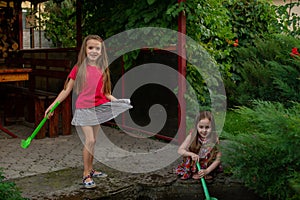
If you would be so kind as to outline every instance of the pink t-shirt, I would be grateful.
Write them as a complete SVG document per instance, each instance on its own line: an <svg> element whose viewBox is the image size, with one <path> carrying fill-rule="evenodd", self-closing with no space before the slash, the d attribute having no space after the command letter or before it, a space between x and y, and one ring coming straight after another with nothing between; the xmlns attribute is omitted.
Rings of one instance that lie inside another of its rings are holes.
<svg viewBox="0 0 300 200"><path fill-rule="evenodd" d="M94 66L87 66L86 80L86 84L82 90L79 94L75 105L77 109L86 108L90 108L109 102L109 101L106 97L103 92L103 79L102 72L98 67ZM71 79L75 80L77 74L78 68L76 65L71 71L68 77Z"/></svg>

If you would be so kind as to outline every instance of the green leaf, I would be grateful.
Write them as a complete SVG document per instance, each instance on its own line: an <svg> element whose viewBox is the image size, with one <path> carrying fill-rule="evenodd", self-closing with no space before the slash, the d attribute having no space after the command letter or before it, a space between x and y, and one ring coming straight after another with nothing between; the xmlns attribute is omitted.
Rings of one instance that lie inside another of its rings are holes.
<svg viewBox="0 0 300 200"><path fill-rule="evenodd" d="M147 2L150 6L151 5L157 0L147 0Z"/></svg>

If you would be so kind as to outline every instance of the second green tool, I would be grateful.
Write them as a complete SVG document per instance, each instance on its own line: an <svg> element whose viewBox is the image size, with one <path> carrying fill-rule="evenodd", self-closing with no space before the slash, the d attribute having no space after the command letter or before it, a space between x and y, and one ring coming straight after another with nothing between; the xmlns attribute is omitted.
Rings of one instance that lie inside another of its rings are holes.
<svg viewBox="0 0 300 200"><path fill-rule="evenodd" d="M206 184L204 177L201 178L202 185L204 192L205 196L205 200L218 200L217 198L211 197L210 197ZM201 169L199 162L197 162L196 165L198 169L199 172Z"/></svg>

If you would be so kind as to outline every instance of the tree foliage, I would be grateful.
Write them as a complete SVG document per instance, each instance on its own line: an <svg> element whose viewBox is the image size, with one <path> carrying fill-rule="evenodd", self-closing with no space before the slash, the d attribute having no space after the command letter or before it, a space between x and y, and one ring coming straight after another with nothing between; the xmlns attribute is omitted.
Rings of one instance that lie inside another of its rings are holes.
<svg viewBox="0 0 300 200"><path fill-rule="evenodd" d="M258 39L264 39L275 34L282 34L295 36L299 35L299 29L296 25L299 21L299 17L288 12L287 8L291 9L300 3L287 3L287 5L276 7L268 0L256 0L246 1L232 0L228 1L216 0L199 0L187 1L180 4L176 1L170 0L161 1L157 0L118 0L108 1L104 0L92 1L86 1L82 0L82 24L83 36L90 34L97 34L101 36L105 39L126 30L141 27L160 27L178 30L178 17L180 12L184 12L186 19L186 23L187 35L199 43L217 62L219 69L223 76L227 81L228 88L234 88L238 82L249 81L249 77L244 77L239 73L244 70L242 65L239 64L241 56L236 50L240 48L251 49L251 46L259 47L256 44ZM46 27L46 36L53 41L54 46L65 47L72 47L76 45L75 17L75 0L50 0L46 5L45 23ZM187 71L188 79L197 93L200 102L208 102L207 89L201 75L196 70L196 66L191 66L188 62ZM133 62L138 56L138 50L124 55L125 66L127 70L134 65ZM276 86L285 87L283 83L277 80ZM266 63L260 63L262 71ZM293 27L292 31L288 27ZM237 92L232 90L229 92Z"/></svg>
<svg viewBox="0 0 300 200"><path fill-rule="evenodd" d="M300 56L291 54L292 49L300 45L299 40L290 36L278 35L272 35L272 37L255 39L252 46L248 46L236 49L235 54L236 55L233 67L235 76L235 80L229 79L225 80L227 95L232 106L237 105L250 105L252 100L257 99L268 101L277 101L283 103L286 107L290 106L293 101L299 101L300 97Z"/></svg>
<svg viewBox="0 0 300 200"><path fill-rule="evenodd" d="M300 1L294 1L296 2L284 0L282 1L286 4L281 6L276 7L276 11L279 21L279 25L278 29L282 31L283 33L299 38L300 34L300 30L299 26L300 20L300 16L293 12L291 11L295 8L299 7L300 5Z"/></svg>
<svg viewBox="0 0 300 200"><path fill-rule="evenodd" d="M161 27L173 29L176 29L177 25L177 21L176 18L166 14L167 9L173 4L176 4L176 2L169 0L164 1L152 0L120 0L110 1L100 0L95 2L89 1L85 1L83 5L83 13L85 13L84 20L84 26L83 26L85 34L96 33L101 35L102 37L107 38L113 35L129 29L144 27Z"/></svg>
<svg viewBox="0 0 300 200"><path fill-rule="evenodd" d="M51 0L46 2L45 3L45 11L42 15L42 26L45 26L45 37L52 41L54 47L76 47L76 5L75 7L76 0L72 0L56 1Z"/></svg>

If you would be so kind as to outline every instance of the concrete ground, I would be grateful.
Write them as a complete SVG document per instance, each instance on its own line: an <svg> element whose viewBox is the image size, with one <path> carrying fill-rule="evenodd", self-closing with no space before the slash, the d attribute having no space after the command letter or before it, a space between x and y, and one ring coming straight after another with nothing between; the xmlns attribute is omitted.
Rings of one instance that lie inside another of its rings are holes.
<svg viewBox="0 0 300 200"><path fill-rule="evenodd" d="M5 127L18 136L18 138L13 138L0 131L0 167L3 168L4 174L7 180L16 183L22 192L22 196L33 200L38 199L64 199L66 200L93 199L199 199L204 198L203 191L199 180L180 181L174 173L175 168L182 158L180 158L161 168L157 168L156 163L164 163L166 159L163 154L160 156L151 156L144 160L146 154L156 149L158 150L166 147L169 154L168 150L176 153L177 145L173 144L167 145L163 142L150 139L140 139L127 134L120 130L102 125L102 129L108 139L102 142L98 157L95 161L95 168L103 171L107 173L109 177L93 179L97 185L96 189L91 190L83 189L81 183L82 172L83 168L82 157L82 150L83 144L74 127L72 135L66 136L60 136L56 138L34 139L28 148L24 149L20 147L21 139L25 139L32 133L33 128L20 124ZM212 183L208 183L211 194L223 200L230 199L246 200L259 199L253 192L249 191L238 182L222 175ZM122 149L125 151L114 152L118 148ZM112 150L110 141L115 145ZM126 154L126 152L135 152L132 154ZM161 154L157 150L154 154ZM136 172L141 173L130 173L129 171Z"/></svg>

